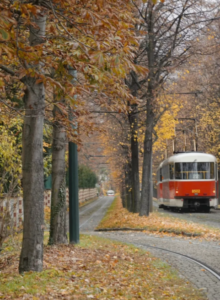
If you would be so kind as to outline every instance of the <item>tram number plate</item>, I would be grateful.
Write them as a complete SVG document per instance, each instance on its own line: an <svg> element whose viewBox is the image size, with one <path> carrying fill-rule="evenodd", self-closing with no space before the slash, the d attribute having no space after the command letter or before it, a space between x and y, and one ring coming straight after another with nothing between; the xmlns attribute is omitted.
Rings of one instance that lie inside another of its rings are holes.
<svg viewBox="0 0 220 300"><path fill-rule="evenodd" d="M200 193L200 190L192 190L192 193Z"/></svg>

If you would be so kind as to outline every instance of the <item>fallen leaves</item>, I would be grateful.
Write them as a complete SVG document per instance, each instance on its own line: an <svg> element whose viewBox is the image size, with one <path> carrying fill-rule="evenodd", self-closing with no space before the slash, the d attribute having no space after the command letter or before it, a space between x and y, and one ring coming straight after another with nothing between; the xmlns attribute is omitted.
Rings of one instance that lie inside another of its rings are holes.
<svg viewBox="0 0 220 300"><path fill-rule="evenodd" d="M175 236L187 238L202 238L208 240L220 240L220 229L212 229L206 226L195 223L179 219L174 217L170 217L164 214L156 212L151 213L149 217L141 217L136 213L131 213L127 211L127 209L123 208L120 197L117 197L108 211L106 215L102 221L96 229L102 231L109 230L131 230L140 231L153 234L162 235Z"/></svg>
<svg viewBox="0 0 220 300"><path fill-rule="evenodd" d="M95 299L105 300L110 299L151 299L160 300L165 299L176 300L204 300L202 294L196 290L189 284L182 279L178 277L174 270L164 263L153 257L148 253L135 247L107 240L92 236L81 236L81 245L69 245L49 246L45 247L44 264L44 271L40 273L32 272L25 273L22 276L18 274L18 264L19 250L10 257L10 265L1 264L2 268L0 271L0 299L43 299L47 300L52 299L72 299L76 300Z"/></svg>

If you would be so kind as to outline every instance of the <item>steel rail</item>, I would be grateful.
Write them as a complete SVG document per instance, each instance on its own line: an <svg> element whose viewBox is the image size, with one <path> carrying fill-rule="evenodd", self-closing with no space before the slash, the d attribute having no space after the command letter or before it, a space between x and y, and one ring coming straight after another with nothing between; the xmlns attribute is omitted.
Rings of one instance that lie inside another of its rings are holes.
<svg viewBox="0 0 220 300"><path fill-rule="evenodd" d="M166 249L154 246L148 245L149 244L131 243L137 246L143 246L148 248L152 248L160 250L171 253L177 255L181 256L199 265L209 272L214 276L220 281L220 274L215 270L206 264L196 259L186 255Z"/></svg>

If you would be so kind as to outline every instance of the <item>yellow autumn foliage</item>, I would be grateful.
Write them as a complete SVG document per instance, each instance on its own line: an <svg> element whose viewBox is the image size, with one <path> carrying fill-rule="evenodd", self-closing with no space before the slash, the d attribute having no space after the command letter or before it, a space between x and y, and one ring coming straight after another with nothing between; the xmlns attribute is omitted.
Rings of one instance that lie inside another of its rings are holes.
<svg viewBox="0 0 220 300"><path fill-rule="evenodd" d="M0 196L7 194L12 195L14 192L19 193L21 186L21 174L22 170L21 155L21 141L22 121L21 117L10 117L7 115L2 115L0 121L0 182Z"/></svg>

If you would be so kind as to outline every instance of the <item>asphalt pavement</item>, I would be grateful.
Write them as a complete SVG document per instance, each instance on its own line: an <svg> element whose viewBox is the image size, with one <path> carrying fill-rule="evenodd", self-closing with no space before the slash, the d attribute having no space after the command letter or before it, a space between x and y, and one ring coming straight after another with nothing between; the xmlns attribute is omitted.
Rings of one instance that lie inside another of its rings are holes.
<svg viewBox="0 0 220 300"><path fill-rule="evenodd" d="M220 229L220 210L218 209L211 209L209 213L199 212L193 211L183 212L176 212L169 210L165 210L161 208L158 208L157 202L155 200L154 203L154 209L158 210L161 213L167 214L178 218L181 219L207 225L211 227L218 228Z"/></svg>
<svg viewBox="0 0 220 300"><path fill-rule="evenodd" d="M114 200L114 196L102 196L97 199L97 200L86 205L80 208L79 212L80 226L80 233L86 232L89 231L94 231L94 230L98 225L106 213L107 210L113 201Z"/></svg>

